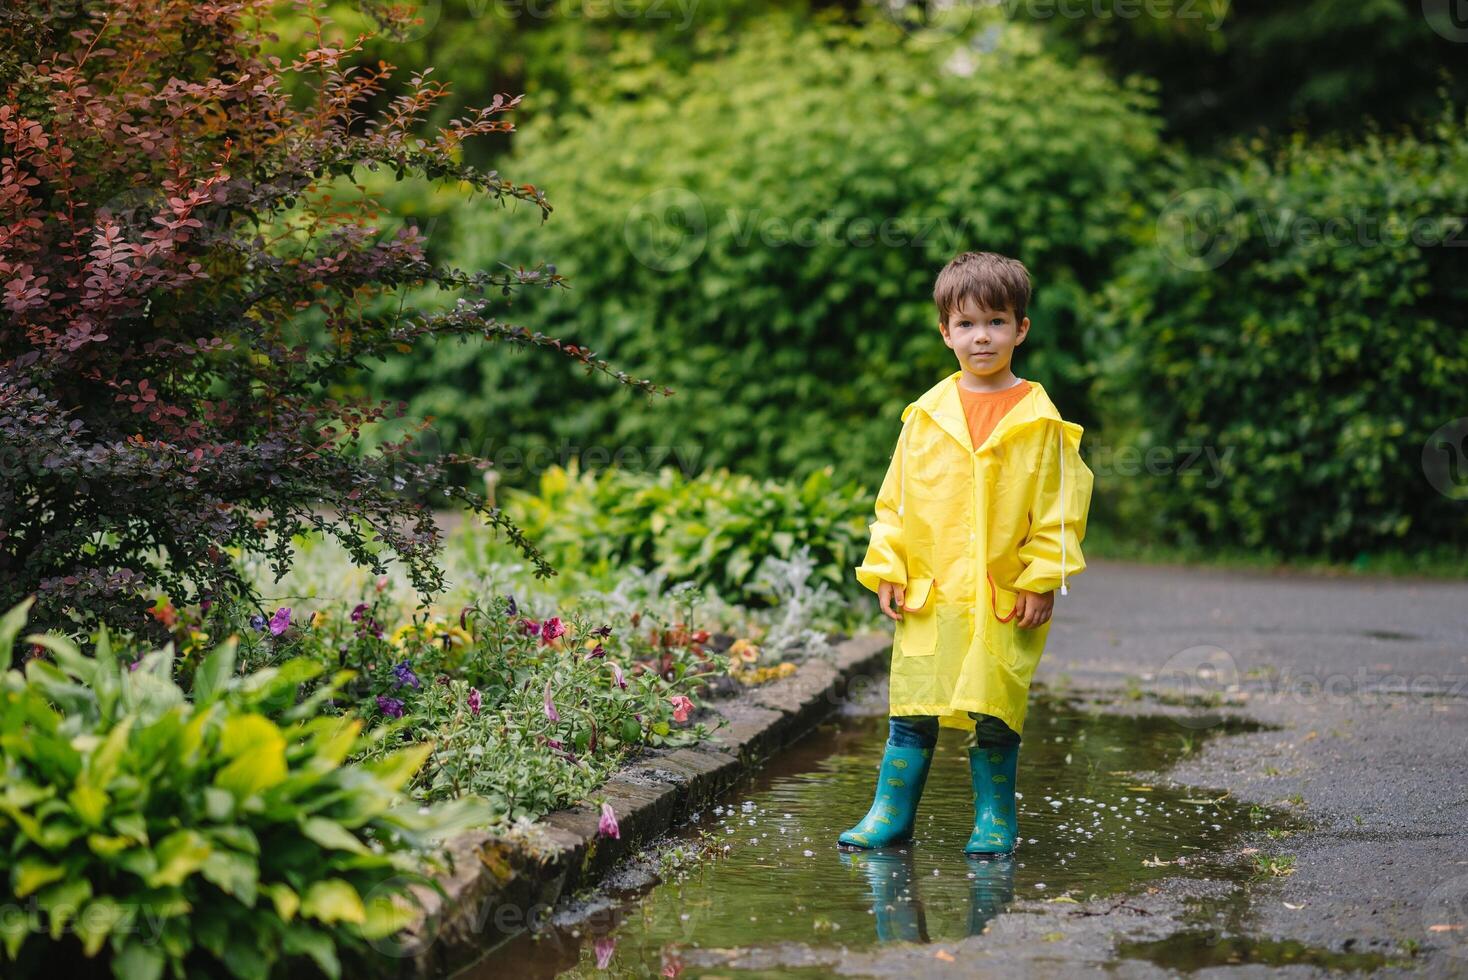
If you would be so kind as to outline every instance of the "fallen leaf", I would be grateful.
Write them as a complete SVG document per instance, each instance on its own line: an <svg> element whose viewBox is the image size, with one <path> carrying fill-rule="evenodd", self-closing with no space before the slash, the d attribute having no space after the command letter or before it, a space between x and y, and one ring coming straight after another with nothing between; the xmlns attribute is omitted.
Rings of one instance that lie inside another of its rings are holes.
<svg viewBox="0 0 1468 980"><path fill-rule="evenodd" d="M1295 910L1301 909L1305 907L1305 904L1294 904L1287 902L1283 902L1284 906L1290 909Z"/></svg>
<svg viewBox="0 0 1468 980"><path fill-rule="evenodd" d="M956 958L950 953L945 950L940 949L934 953L935 958L945 962L955 962Z"/></svg>
<svg viewBox="0 0 1468 980"><path fill-rule="evenodd" d="M1454 924L1442 923L1440 924L1434 924L1428 927L1430 932L1444 932L1461 930L1464 926L1460 924Z"/></svg>
<svg viewBox="0 0 1468 980"><path fill-rule="evenodd" d="M1257 853L1259 849L1252 847L1241 849L1240 853L1245 855Z"/></svg>

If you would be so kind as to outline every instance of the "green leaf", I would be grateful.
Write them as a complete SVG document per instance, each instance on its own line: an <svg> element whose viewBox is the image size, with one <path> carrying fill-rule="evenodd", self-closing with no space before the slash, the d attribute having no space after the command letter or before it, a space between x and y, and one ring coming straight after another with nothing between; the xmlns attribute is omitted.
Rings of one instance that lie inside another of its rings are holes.
<svg viewBox="0 0 1468 980"><path fill-rule="evenodd" d="M35 596L29 596L0 616L0 650L8 652L13 648L16 638L24 627L28 616L28 611L35 601Z"/></svg>
<svg viewBox="0 0 1468 980"><path fill-rule="evenodd" d="M68 796L68 800L77 816L88 826L94 828L102 827L109 799L106 793L85 781L79 781Z"/></svg>
<svg viewBox="0 0 1468 980"><path fill-rule="evenodd" d="M117 980L158 980L162 975L165 964L165 956L163 950L155 945L146 944L143 940L135 938L128 942L121 953L112 960L113 973Z"/></svg>
<svg viewBox="0 0 1468 980"><path fill-rule="evenodd" d="M221 848L217 848L210 851L200 867L200 872L204 878L239 900L245 906L253 908L256 901L259 870L256 860L252 856Z"/></svg>
<svg viewBox="0 0 1468 980"><path fill-rule="evenodd" d="M74 877L50 886L37 893L37 906L46 913L50 922L50 935L53 940L59 940L65 930L67 924L79 910L82 904L92 897L92 884L86 877Z"/></svg>
<svg viewBox="0 0 1468 980"><path fill-rule="evenodd" d="M365 768L377 775L381 781L390 792L397 792L421 767L431 753L433 748L431 744L424 743L399 750L382 759L369 764Z"/></svg>
<svg viewBox="0 0 1468 980"><path fill-rule="evenodd" d="M41 888L66 876L67 870L64 866L48 862L34 856L27 856L19 859L11 868L12 894L18 898L24 898Z"/></svg>
<svg viewBox="0 0 1468 980"><path fill-rule="evenodd" d="M317 919L326 923L347 922L361 925L365 920L365 910L359 894L352 885L343 879L333 878L312 883L302 901L300 911L301 915Z"/></svg>
<svg viewBox="0 0 1468 980"><path fill-rule="evenodd" d="M271 883L263 886L262 890L271 898L277 915L287 923L292 921L300 907L300 899L296 892L287 885L282 883Z"/></svg>
<svg viewBox="0 0 1468 980"><path fill-rule="evenodd" d="M95 956L115 928L128 919L128 912L123 906L108 896L99 896L90 901L81 911L77 917L73 928L82 941L84 954L88 957Z"/></svg>
<svg viewBox="0 0 1468 980"><path fill-rule="evenodd" d="M341 973L333 941L329 934L302 922L292 924L283 931L282 946L285 952L292 954L306 954L313 960L325 975L333 980L337 980Z"/></svg>
<svg viewBox="0 0 1468 980"><path fill-rule="evenodd" d="M90 687L97 669L95 661L83 654L74 642L60 635L48 634L32 634L26 637L26 642L38 645L50 651L57 666L70 676Z"/></svg>
<svg viewBox="0 0 1468 980"><path fill-rule="evenodd" d="M207 705L222 695L234 673L236 664L237 640L234 636L215 647L196 670L193 681L193 701L198 705Z"/></svg>
<svg viewBox="0 0 1468 980"><path fill-rule="evenodd" d="M314 816L301 821L302 833L311 840L325 848L346 851L357 854L371 853L369 848L348 830L336 821L324 817Z"/></svg>
<svg viewBox="0 0 1468 980"><path fill-rule="evenodd" d="M145 879L150 887L171 886L181 885L185 879L200 868L213 849L208 840L194 830L179 830L159 842L154 852L157 860L157 869Z"/></svg>

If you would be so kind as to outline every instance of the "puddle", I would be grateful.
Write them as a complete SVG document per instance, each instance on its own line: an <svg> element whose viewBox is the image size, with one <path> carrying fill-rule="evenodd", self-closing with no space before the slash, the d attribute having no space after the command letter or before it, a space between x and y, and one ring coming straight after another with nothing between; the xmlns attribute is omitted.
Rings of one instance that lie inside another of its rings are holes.
<svg viewBox="0 0 1468 980"><path fill-rule="evenodd" d="M1258 965L1276 967L1303 964L1333 971L1355 971L1380 969L1389 963L1384 954L1359 952L1337 952L1291 940L1272 940L1235 936L1224 936L1210 930L1182 932L1158 941L1122 943L1118 948L1119 956L1144 959L1164 968L1184 972L1192 972L1212 967L1238 965Z"/></svg>
<svg viewBox="0 0 1468 980"><path fill-rule="evenodd" d="M1014 898L1078 899L1137 891L1151 880L1194 872L1238 880L1250 869L1211 861L1210 855L1228 851L1251 826L1248 809L1217 793L1151 786L1133 773L1166 769L1188 750L1219 734L1260 728L1235 719L1201 732L1168 717L1089 713L1073 702L1037 694L1031 704L1018 773L1020 845L1012 857L983 863L962 855L973 821L967 762L959 733L943 732L921 805L914 844L890 851L845 853L835 847L836 836L866 813L886 732L886 716L841 719L823 726L759 773L751 783L674 834L673 847L710 849L714 856L651 886L619 893L606 889L598 911L514 938L459 975L466 980L496 977L705 975L681 966L683 951L767 948L777 944L858 949L889 942L946 941L977 933Z"/></svg>

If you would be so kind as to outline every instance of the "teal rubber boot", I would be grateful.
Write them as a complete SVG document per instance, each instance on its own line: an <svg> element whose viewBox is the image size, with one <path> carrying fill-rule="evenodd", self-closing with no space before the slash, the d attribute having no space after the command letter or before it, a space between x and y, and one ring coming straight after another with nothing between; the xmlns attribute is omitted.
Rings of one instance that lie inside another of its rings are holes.
<svg viewBox="0 0 1468 980"><path fill-rule="evenodd" d="M968 750L976 816L974 830L965 848L965 854L976 856L996 856L1010 853L1014 850L1017 834L1017 814L1015 786L1019 748L1017 744L1012 746L987 748L973 747Z"/></svg>
<svg viewBox="0 0 1468 980"><path fill-rule="evenodd" d="M895 746L888 741L879 771L875 797L867 814L857 825L842 833L837 840L841 845L865 849L886 847L910 839L916 820L916 810L930 769L933 749Z"/></svg>

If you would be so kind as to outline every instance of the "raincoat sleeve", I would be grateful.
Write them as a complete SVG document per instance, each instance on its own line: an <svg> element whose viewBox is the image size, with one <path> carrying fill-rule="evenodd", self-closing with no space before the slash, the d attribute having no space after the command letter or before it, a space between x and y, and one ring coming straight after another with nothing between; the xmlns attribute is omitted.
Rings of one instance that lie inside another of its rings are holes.
<svg viewBox="0 0 1468 980"><path fill-rule="evenodd" d="M1037 593L1048 593L1059 587L1061 594L1067 594L1066 579L1083 572L1087 565L1080 546L1085 534L1094 476L1079 454L1079 426L1066 423L1051 426L1042 451L1029 512L1031 525L1028 536L1018 552L1026 568L1015 581L1015 588ZM1076 431L1073 438L1067 429Z"/></svg>
<svg viewBox="0 0 1468 980"><path fill-rule="evenodd" d="M906 545L903 538L902 517L902 499L903 459L909 425L904 424L876 500L876 520L869 525L871 537L863 563L856 568L856 576L862 585L876 593L882 580L906 587L907 577Z"/></svg>

